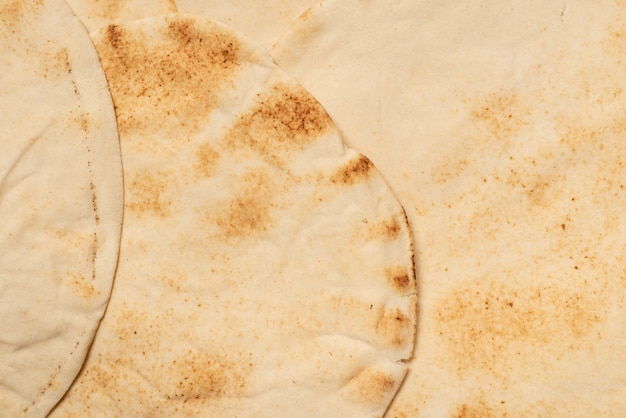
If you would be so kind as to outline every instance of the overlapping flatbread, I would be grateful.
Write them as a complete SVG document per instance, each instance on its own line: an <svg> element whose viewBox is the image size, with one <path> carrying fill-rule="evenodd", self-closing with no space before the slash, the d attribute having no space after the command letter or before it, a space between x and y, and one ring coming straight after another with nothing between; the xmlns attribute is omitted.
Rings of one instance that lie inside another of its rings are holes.
<svg viewBox="0 0 626 418"><path fill-rule="evenodd" d="M367 157L345 147L328 115L315 99L273 64L266 54L235 33L203 17L175 14L109 26L93 35L116 106L124 164L126 201L120 257L112 298L82 372L51 417L121 416L308 417L381 417L403 379L415 341L416 299L411 240L403 210Z"/></svg>
<svg viewBox="0 0 626 418"><path fill-rule="evenodd" d="M150 17L177 11L174 0L67 0L67 2L75 13L85 26L90 33L112 23L121 22Z"/></svg>
<svg viewBox="0 0 626 418"><path fill-rule="evenodd" d="M0 137L2 148L0 163L0 415L4 417L44 417L65 392L79 371L109 297L118 253L122 212L122 170L114 110L99 59L86 31L62 1L48 0L35 2L2 0L0 6Z"/></svg>
<svg viewBox="0 0 626 418"><path fill-rule="evenodd" d="M67 0L74 11L90 31L94 31L111 23L122 22L176 12L197 14L201 14L228 25L246 35L254 42L269 49L279 37L285 33L301 14L318 2L313 0L277 0L258 2L239 0L223 1L217 0Z"/></svg>
<svg viewBox="0 0 626 418"><path fill-rule="evenodd" d="M323 103L349 144L370 156L406 208L415 235L420 297L417 350L406 380L387 417L497 417L512 416L623 417L626 413L626 224L622 221L626 205L626 4L621 1L524 1L408 1L398 2L329 0L314 8L301 19L300 25L274 49L273 57Z"/></svg>
<svg viewBox="0 0 626 418"><path fill-rule="evenodd" d="M267 48L272 47L276 40L287 32L300 15L319 2L318 0L276 0L257 2L242 0L223 1L219 0L174 0L178 12L201 14L226 24L245 34L255 42Z"/></svg>

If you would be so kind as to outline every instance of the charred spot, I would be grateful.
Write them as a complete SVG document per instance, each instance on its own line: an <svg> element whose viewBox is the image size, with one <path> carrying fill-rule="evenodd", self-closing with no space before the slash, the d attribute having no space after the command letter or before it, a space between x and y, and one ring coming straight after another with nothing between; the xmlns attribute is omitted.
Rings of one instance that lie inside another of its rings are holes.
<svg viewBox="0 0 626 418"><path fill-rule="evenodd" d="M367 178L370 174L374 166L372 162L362 154L356 159L351 161L338 172L331 177L331 181L334 183L347 184L354 184Z"/></svg>

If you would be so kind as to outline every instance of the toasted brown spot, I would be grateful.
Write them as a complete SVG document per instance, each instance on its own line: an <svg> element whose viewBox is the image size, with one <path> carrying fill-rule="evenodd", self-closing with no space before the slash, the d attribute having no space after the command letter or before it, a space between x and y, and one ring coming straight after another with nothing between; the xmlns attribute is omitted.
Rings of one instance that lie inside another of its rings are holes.
<svg viewBox="0 0 626 418"><path fill-rule="evenodd" d="M107 26L106 31L106 38L109 43L113 49L117 49L122 46L121 41L122 35L122 31L118 25L111 24Z"/></svg>
<svg viewBox="0 0 626 418"><path fill-rule="evenodd" d="M404 267L399 266L392 269L386 269L386 274L390 281L394 286L400 290L403 290L409 287L411 281L409 275Z"/></svg>
<svg viewBox="0 0 626 418"><path fill-rule="evenodd" d="M96 223L97 224L99 224L100 220L100 218L98 210L97 193L95 184L92 182L90 182L91 199L91 203L92 209Z"/></svg>
<svg viewBox="0 0 626 418"><path fill-rule="evenodd" d="M300 86L293 83L281 83L269 87L267 91L260 94L259 98L250 111L242 115L231 131L227 136L227 140L231 147L247 146L278 163L282 162L288 158L291 152L301 150L304 145L314 140L333 126L330 117L318 102Z"/></svg>
<svg viewBox="0 0 626 418"><path fill-rule="evenodd" d="M479 284L467 284L456 288L438 304L437 311L439 334L445 342L452 357L444 359L448 367L456 367L461 374L464 370L478 368L495 374L506 373L506 364L524 360L531 368L534 361L541 361L550 352L562 353L583 348L586 338L594 336L593 329L600 320L598 309L599 302L592 296L592 292L579 291L547 285L543 286L529 283L525 286L517 288L503 284L485 281ZM535 356L537 350L541 350L544 356Z"/></svg>
<svg viewBox="0 0 626 418"><path fill-rule="evenodd" d="M507 139L520 131L523 127L527 125L527 118L529 111L523 104L516 91L493 93L489 95L471 111L471 115L475 124L483 128L492 136L496 139Z"/></svg>
<svg viewBox="0 0 626 418"><path fill-rule="evenodd" d="M382 238L387 241L391 241L398 238L402 229L400 224L396 218L391 218L393 219L383 221L376 223L372 224L369 228L370 229L369 233L370 237L374 239L378 239Z"/></svg>
<svg viewBox="0 0 626 418"><path fill-rule="evenodd" d="M21 21L30 13L34 13L36 10L35 4L40 4L40 2L34 2L19 0L15 0L11 1L7 1L0 5L0 20L7 28L16 29L20 26Z"/></svg>
<svg viewBox="0 0 626 418"><path fill-rule="evenodd" d="M452 418L493 418L500 417L504 418L508 416L507 412L502 410L497 410L492 407L487 405L483 399L478 399L472 403L465 403L458 407L458 410L452 416Z"/></svg>
<svg viewBox="0 0 626 418"><path fill-rule="evenodd" d="M273 189L274 185L270 177L267 173L259 172L249 172L242 177L242 188L240 193L230 201L223 205L222 213L217 214L216 222L226 237L245 237L250 235L254 232L260 232L268 230L274 222L272 215L272 210L275 206L274 200L275 192ZM208 214L212 219L215 214Z"/></svg>
<svg viewBox="0 0 626 418"><path fill-rule="evenodd" d="M167 191L170 181L168 173L163 171L153 172L146 170L138 170L140 171L132 175L127 187L128 193L126 208L132 212L138 215L150 214L161 217L170 216L172 203L167 196Z"/></svg>
<svg viewBox="0 0 626 418"><path fill-rule="evenodd" d="M162 33L155 35L142 26L132 31L121 25L109 25L103 39L96 43L109 84L116 109L121 134L141 133L144 138L156 131L177 138L197 132L199 125L205 121L218 102L218 94L231 84L240 65L238 55L241 48L239 41L226 31L210 25L197 26L192 19L170 19L163 23Z"/></svg>
<svg viewBox="0 0 626 418"><path fill-rule="evenodd" d="M389 309L384 312L376 325L376 333L394 346L401 346L405 344L411 333L412 325L410 320L401 310L396 308L397 309Z"/></svg>
<svg viewBox="0 0 626 418"><path fill-rule="evenodd" d="M396 387L396 382L394 378L378 370L366 369L348 382L352 395L361 402L374 403L379 403Z"/></svg>
<svg viewBox="0 0 626 418"><path fill-rule="evenodd" d="M372 162L368 158L360 154L358 158L351 161L339 171L330 178L333 183L346 184L354 184L367 178L371 173L374 166Z"/></svg>
<svg viewBox="0 0 626 418"><path fill-rule="evenodd" d="M97 296L101 295L101 292L95 288L93 280L88 280L84 277L73 272L67 271L62 283L70 289L84 300L89 300Z"/></svg>
<svg viewBox="0 0 626 418"><path fill-rule="evenodd" d="M466 155L467 151L466 149L462 154L452 156L445 154L439 158L440 160L434 166L431 172L431 178L436 183L445 183L452 179L460 176L468 169L469 163Z"/></svg>
<svg viewBox="0 0 626 418"><path fill-rule="evenodd" d="M185 401L227 396L231 396L241 392L246 383L246 372L238 365L230 361L220 358L216 358L207 353L189 350L168 366L167 371L170 375L170 381L174 384L167 388L166 398Z"/></svg>
<svg viewBox="0 0 626 418"><path fill-rule="evenodd" d="M61 48L59 49L50 49L41 59L39 63L39 70L45 78L52 79L62 77L66 77L67 75L72 73L72 69L67 48ZM78 90L76 85L74 85L75 94L79 96Z"/></svg>
<svg viewBox="0 0 626 418"><path fill-rule="evenodd" d="M202 143L198 148L196 152L196 160L194 165L195 173L197 178L207 177L211 176L215 172L220 155L218 151L208 143Z"/></svg>
<svg viewBox="0 0 626 418"><path fill-rule="evenodd" d="M130 21L155 15L173 12L177 11L176 7L172 0L154 0L150 1L149 15L146 7L137 8L142 3L135 0L97 0L90 3L88 19L87 24L90 24L89 31L94 28L103 26L105 23L115 21Z"/></svg>

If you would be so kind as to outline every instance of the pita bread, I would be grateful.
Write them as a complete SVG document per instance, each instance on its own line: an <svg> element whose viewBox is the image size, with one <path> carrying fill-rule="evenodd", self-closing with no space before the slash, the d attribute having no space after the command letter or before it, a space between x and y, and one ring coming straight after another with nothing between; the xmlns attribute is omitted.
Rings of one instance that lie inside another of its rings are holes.
<svg viewBox="0 0 626 418"><path fill-rule="evenodd" d="M118 117L126 188L125 213L119 264L111 302L80 376L50 416L204 416L275 417L382 416L406 374L403 360L410 357L414 346L416 297L410 236L403 210L368 159L354 151L345 148L328 115L311 96L276 67L266 55L235 33L204 18L190 15L170 15L110 26L92 35L109 82Z"/></svg>
<svg viewBox="0 0 626 418"><path fill-rule="evenodd" d="M167 13L177 12L174 0L67 0L67 2L86 27L89 32L94 31L115 22L121 22L155 16Z"/></svg>
<svg viewBox="0 0 626 418"><path fill-rule="evenodd" d="M63 395L79 371L109 297L118 253L122 212L121 160L113 107L99 60L87 33L65 4L56 0L33 2L1 0L0 5L0 20L3 30L0 39L0 134L3 146L0 156L0 304L0 409L2 417L44 416Z"/></svg>
<svg viewBox="0 0 626 418"><path fill-rule="evenodd" d="M68 0L68 2L90 32L112 23L129 21L137 19L155 16L166 13L178 12L194 14L202 14L235 28L260 45L270 48L279 37L286 32L299 16L318 2L311 0L277 0L258 2L253 2L242 0L221 1L211 0Z"/></svg>
<svg viewBox="0 0 626 418"><path fill-rule="evenodd" d="M499 1L426 2L422 1L386 2L328 1L312 9L272 52L277 62L312 92L330 112L348 143L370 156L404 204L415 235L420 299L417 350L407 378L388 413L388 417L623 416L626 412L626 278L624 271L626 235L622 214L626 208L624 188L626 81L625 53L626 3L609 1L589 2Z"/></svg>
<svg viewBox="0 0 626 418"><path fill-rule="evenodd" d="M174 0L178 11L180 12L200 14L208 16L215 20L222 22L234 28L248 36L260 45L270 49L278 38L286 32L302 13L319 2L315 0L275 0L259 2L254 2L243 0L222 1L218 0Z"/></svg>

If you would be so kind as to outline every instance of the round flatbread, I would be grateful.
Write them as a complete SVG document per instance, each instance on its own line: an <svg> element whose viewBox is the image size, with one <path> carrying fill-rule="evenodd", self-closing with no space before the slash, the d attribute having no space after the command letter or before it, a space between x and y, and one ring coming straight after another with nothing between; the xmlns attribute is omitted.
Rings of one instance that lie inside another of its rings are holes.
<svg viewBox="0 0 626 418"><path fill-rule="evenodd" d="M85 26L89 32L97 30L109 24L116 22L120 22L144 18L177 11L174 0L67 0L67 2Z"/></svg>
<svg viewBox="0 0 626 418"><path fill-rule="evenodd" d="M367 157L345 148L330 118L317 101L273 64L266 54L235 33L201 16L168 15L110 26L92 35L107 75L117 113L123 154L126 198L120 261L111 301L82 372L51 416L202 416L217 417L340 416L381 417L407 372L403 361L411 356L415 337L416 300L411 241L403 210Z"/></svg>
<svg viewBox="0 0 626 418"><path fill-rule="evenodd" d="M201 14L228 25L248 36L260 45L269 48L286 32L302 13L318 2L317 0L267 0L260 2L253 2L245 0L233 0L229 1L215 0L174 0L178 12Z"/></svg>
<svg viewBox="0 0 626 418"><path fill-rule="evenodd" d="M118 252L123 204L120 151L113 107L99 59L86 31L63 2L54 0L36 2L1 0L0 5L0 21L3 29L0 38L0 134L3 143L0 158L0 333L0 410L3 417L45 416L65 392L79 371L109 298Z"/></svg>
<svg viewBox="0 0 626 418"><path fill-rule="evenodd" d="M347 143L370 156L406 208L416 239L420 300L417 348L408 376L387 415L391 417L499 417L512 416L623 417L626 413L626 277L626 225L622 220L626 205L626 116L626 4L622 1L479 1L446 2L329 0L313 8L273 51L276 61L316 96L334 118Z"/></svg>

